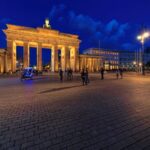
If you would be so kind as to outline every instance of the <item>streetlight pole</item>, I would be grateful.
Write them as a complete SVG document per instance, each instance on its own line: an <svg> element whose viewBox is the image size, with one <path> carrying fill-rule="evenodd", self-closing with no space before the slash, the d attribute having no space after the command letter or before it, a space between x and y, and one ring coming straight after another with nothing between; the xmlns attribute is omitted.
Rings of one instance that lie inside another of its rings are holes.
<svg viewBox="0 0 150 150"><path fill-rule="evenodd" d="M142 61L142 74L145 75L145 68L144 55L144 42L142 42L142 52L141 53L142 57L141 55Z"/></svg>
<svg viewBox="0 0 150 150"><path fill-rule="evenodd" d="M141 61L142 65L141 63L142 71L142 75L145 75L145 68L144 55L144 48L145 38L146 40L149 36L150 38L150 33L148 32L144 32L143 34L138 36L137 39L141 42L142 46L141 55Z"/></svg>

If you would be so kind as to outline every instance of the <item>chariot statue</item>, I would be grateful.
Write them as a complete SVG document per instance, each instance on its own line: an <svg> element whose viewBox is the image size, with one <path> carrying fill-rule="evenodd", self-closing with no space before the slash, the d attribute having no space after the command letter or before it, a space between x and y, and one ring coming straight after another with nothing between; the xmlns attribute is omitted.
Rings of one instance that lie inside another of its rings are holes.
<svg viewBox="0 0 150 150"><path fill-rule="evenodd" d="M43 28L50 29L51 29L51 27L50 22L48 18L45 19L45 25L44 23Z"/></svg>

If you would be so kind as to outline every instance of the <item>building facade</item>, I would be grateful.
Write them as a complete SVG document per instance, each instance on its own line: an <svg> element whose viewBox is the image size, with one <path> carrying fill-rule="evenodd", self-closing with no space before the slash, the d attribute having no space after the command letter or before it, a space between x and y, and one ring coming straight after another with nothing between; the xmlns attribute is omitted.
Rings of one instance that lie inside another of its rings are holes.
<svg viewBox="0 0 150 150"><path fill-rule="evenodd" d="M119 53L115 51L101 49L95 48L91 48L86 50L85 49L84 54L94 57L92 56L99 57L100 63L99 62L100 67L104 67L105 70L111 70L118 69L119 63Z"/></svg>
<svg viewBox="0 0 150 150"><path fill-rule="evenodd" d="M126 51L128 50L125 51L121 50L123 51L119 51L119 54L120 66L126 69L130 69L129 70L133 68L134 66L134 62L136 59L136 53L133 51Z"/></svg>
<svg viewBox="0 0 150 150"><path fill-rule="evenodd" d="M23 68L30 66L30 59L29 61L30 55L30 47L32 47L36 48L37 54L37 68L38 70L42 70L42 48L46 48L50 50L51 50L51 69L53 72L58 71L59 66L60 67L64 70L69 67L70 67L75 71L79 69L78 66L79 66L78 57L79 53L78 53L80 41L77 35L73 35L69 34L61 33L59 31L46 28L32 28L20 26L12 25L10 25L10 24L6 26L8 27L4 32L6 36L7 40L7 56L8 58L6 71L7 73L10 69L13 73L14 72L16 71L16 65L17 61L16 52L17 46L19 46L23 47ZM58 51L61 51L61 66L58 65Z"/></svg>
<svg viewBox="0 0 150 150"><path fill-rule="evenodd" d="M30 66L30 48L32 47L36 48L36 57L37 63L36 67L40 72L43 68L42 59L42 48L45 48L51 50L51 70L52 72L56 72L61 68L63 69L61 70L66 70L70 68L74 71L79 71L84 68L88 68L90 72L95 72L99 71L100 68L103 67L107 70L117 69L119 64L118 59L118 53L116 52L111 51L107 50L90 49L86 50L83 54L79 54L79 50L80 42L78 35L74 35L70 34L62 33L56 30L52 30L51 27L48 22L45 23L47 24L42 27L44 28L33 28L21 26L19 26L7 24L7 29L3 30L6 36L7 46L6 50L2 49L0 51L0 73L9 72L16 72L18 64L17 55L17 48L18 46L23 48L23 55L22 68L25 68ZM59 52L61 52L61 55L59 55Z"/></svg>
<svg viewBox="0 0 150 150"><path fill-rule="evenodd" d="M7 65L6 67L7 56L6 51L5 49L0 49L0 74L5 72L6 70Z"/></svg>
<svg viewBox="0 0 150 150"><path fill-rule="evenodd" d="M150 52L146 52L145 51L144 56L143 58L141 50L132 51L130 50L121 50L123 51L119 51L119 56L120 66L128 70L134 70L136 66L137 67L143 66L142 65L143 61L145 65L146 64L149 62L150 62Z"/></svg>
<svg viewBox="0 0 150 150"><path fill-rule="evenodd" d="M102 59L98 56L86 54L80 54L79 57L79 69L81 70L87 68L88 68L89 72L98 72L100 69L102 65L101 62L102 64Z"/></svg>

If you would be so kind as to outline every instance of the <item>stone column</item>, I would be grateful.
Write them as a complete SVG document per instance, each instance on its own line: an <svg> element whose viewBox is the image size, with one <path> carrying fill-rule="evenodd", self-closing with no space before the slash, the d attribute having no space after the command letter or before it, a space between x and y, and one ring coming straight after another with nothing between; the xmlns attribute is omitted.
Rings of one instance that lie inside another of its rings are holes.
<svg viewBox="0 0 150 150"><path fill-rule="evenodd" d="M84 60L84 68L87 68L88 66L87 61L87 57L85 57Z"/></svg>
<svg viewBox="0 0 150 150"><path fill-rule="evenodd" d="M7 41L7 48L9 55L10 53L11 65L11 71L14 72L16 71L16 45L14 41Z"/></svg>
<svg viewBox="0 0 150 150"><path fill-rule="evenodd" d="M0 57L0 73L2 73L2 69L1 69L3 65L2 63L1 56Z"/></svg>
<svg viewBox="0 0 150 150"><path fill-rule="evenodd" d="M76 50L76 60L75 71L80 71L79 66L80 66L79 62L80 64L79 59L79 52L77 47Z"/></svg>
<svg viewBox="0 0 150 150"><path fill-rule="evenodd" d="M89 68L90 72L92 72L92 58L89 58L88 62L89 60L89 66L90 70Z"/></svg>
<svg viewBox="0 0 150 150"><path fill-rule="evenodd" d="M66 63L66 68L70 68L70 49L68 48L66 48L66 60L67 58Z"/></svg>
<svg viewBox="0 0 150 150"><path fill-rule="evenodd" d="M30 65L30 50L29 43L24 43L24 50L23 63L24 68L31 66Z"/></svg>
<svg viewBox="0 0 150 150"><path fill-rule="evenodd" d="M42 46L40 42L37 47L37 69L40 71L42 71Z"/></svg>
<svg viewBox="0 0 150 150"><path fill-rule="evenodd" d="M62 47L61 52L61 67L64 72L66 70L67 60L67 52L66 54L67 48L65 47L66 46Z"/></svg>
<svg viewBox="0 0 150 150"><path fill-rule="evenodd" d="M92 72L94 72L94 58L92 58Z"/></svg>
<svg viewBox="0 0 150 150"><path fill-rule="evenodd" d="M71 52L70 56L71 58L71 68L74 70L72 71L76 71L76 67L77 57L77 50L74 46L72 49L71 47Z"/></svg>
<svg viewBox="0 0 150 150"><path fill-rule="evenodd" d="M58 71L58 47L57 46L53 46L51 49L51 71L53 72Z"/></svg>
<svg viewBox="0 0 150 150"><path fill-rule="evenodd" d="M99 71L100 61L100 59L97 59L96 67L97 65L96 69L97 67L97 73Z"/></svg>

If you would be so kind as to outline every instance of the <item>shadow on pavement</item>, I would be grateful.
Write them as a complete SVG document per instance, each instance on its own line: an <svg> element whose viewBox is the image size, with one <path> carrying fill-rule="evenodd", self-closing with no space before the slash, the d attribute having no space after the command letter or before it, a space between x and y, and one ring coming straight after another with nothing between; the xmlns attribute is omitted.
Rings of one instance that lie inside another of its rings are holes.
<svg viewBox="0 0 150 150"><path fill-rule="evenodd" d="M83 85L75 85L77 86L72 86L66 87L56 88L44 91L38 93L41 94L48 93L58 91L69 89L79 87Z"/></svg>

